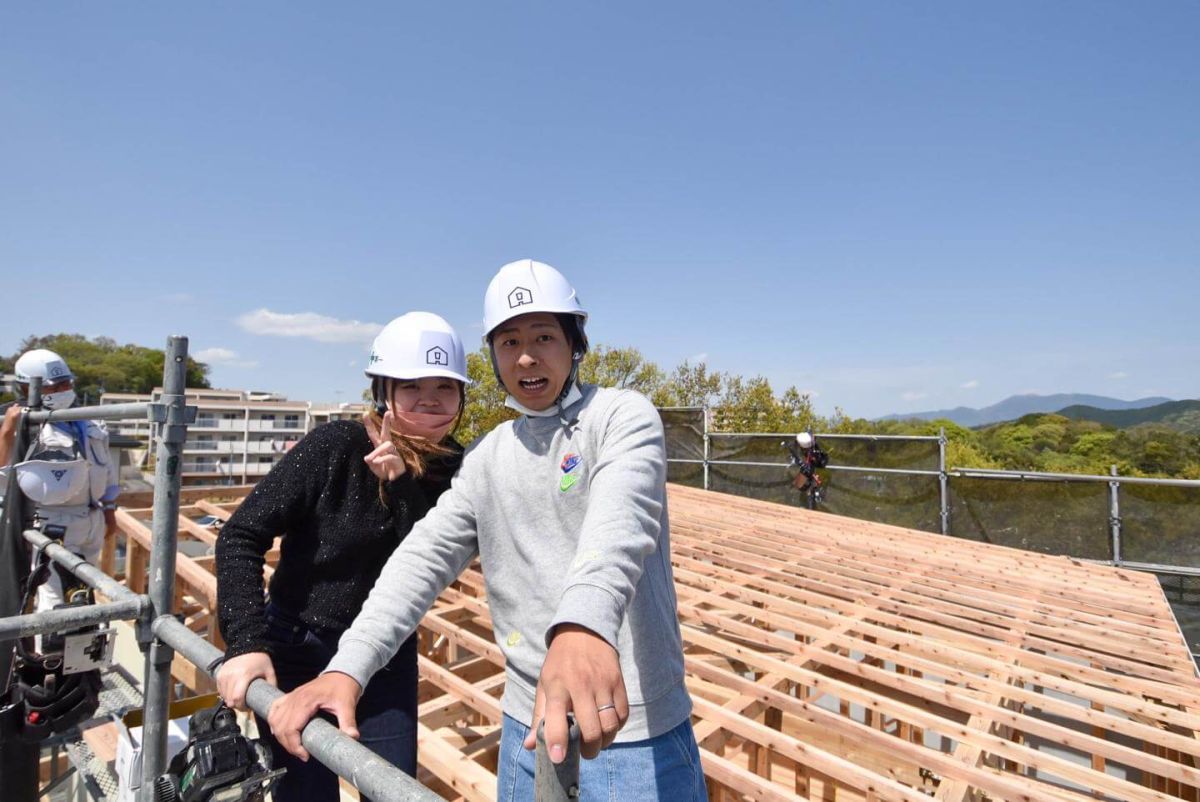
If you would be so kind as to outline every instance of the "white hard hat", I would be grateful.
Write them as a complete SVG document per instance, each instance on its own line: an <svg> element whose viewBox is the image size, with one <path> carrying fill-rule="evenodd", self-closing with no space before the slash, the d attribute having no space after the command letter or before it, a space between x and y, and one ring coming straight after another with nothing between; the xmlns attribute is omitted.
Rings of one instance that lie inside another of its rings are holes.
<svg viewBox="0 0 1200 802"><path fill-rule="evenodd" d="M469 383L463 344L457 333L447 321L434 313L415 311L396 318L386 325L373 342L370 358L365 373L372 377L387 377L401 379L416 379L426 377L445 377Z"/></svg>
<svg viewBox="0 0 1200 802"><path fill-rule="evenodd" d="M70 503L88 504L86 493L89 486L89 469L85 458L77 457L73 459L31 459L18 463L14 466L20 488L27 497L36 503L48 505L60 505Z"/></svg>
<svg viewBox="0 0 1200 802"><path fill-rule="evenodd" d="M795 435L795 440L800 447L806 449L811 447L814 443L814 438L812 434L808 432L802 432Z"/></svg>
<svg viewBox="0 0 1200 802"><path fill-rule="evenodd" d="M32 378L41 378L46 385L67 378L74 378L66 362L55 352L45 349L33 349L21 355L16 361L14 371L18 382L28 384Z"/></svg>
<svg viewBox="0 0 1200 802"><path fill-rule="evenodd" d="M564 313L578 316L581 334L588 315L580 304L575 290L561 273L549 265L529 259L523 259L502 266L490 283L485 295L484 316L485 341L499 325L517 316L533 312Z"/></svg>

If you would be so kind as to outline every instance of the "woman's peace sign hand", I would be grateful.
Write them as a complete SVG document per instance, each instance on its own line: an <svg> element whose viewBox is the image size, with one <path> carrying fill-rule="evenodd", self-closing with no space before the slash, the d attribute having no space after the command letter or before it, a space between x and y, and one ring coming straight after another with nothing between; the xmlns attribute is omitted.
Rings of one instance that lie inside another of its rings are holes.
<svg viewBox="0 0 1200 802"><path fill-rule="evenodd" d="M391 438L394 419L390 410L383 415L382 426L376 424L373 416L368 416L364 422L368 436L375 448L364 457L364 461L376 476L386 481L392 481L406 473L407 469Z"/></svg>

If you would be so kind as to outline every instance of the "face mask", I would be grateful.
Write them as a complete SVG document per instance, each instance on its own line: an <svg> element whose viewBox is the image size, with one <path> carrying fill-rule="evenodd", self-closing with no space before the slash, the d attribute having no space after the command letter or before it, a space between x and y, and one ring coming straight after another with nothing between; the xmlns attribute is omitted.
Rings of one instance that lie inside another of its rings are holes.
<svg viewBox="0 0 1200 802"><path fill-rule="evenodd" d="M76 399L76 394L73 389L42 395L42 402L44 407L49 410L61 410L70 408L74 403Z"/></svg>
<svg viewBox="0 0 1200 802"><path fill-rule="evenodd" d="M433 443L439 443L449 431L458 413L441 414L410 412L402 412L393 409L392 414L398 425L398 430L403 434L421 437Z"/></svg>

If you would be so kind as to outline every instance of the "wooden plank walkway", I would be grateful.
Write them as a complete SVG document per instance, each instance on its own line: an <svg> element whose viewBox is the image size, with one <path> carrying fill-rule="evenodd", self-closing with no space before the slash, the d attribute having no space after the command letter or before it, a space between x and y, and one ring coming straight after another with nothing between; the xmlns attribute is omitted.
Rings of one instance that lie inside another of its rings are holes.
<svg viewBox="0 0 1200 802"><path fill-rule="evenodd" d="M712 800L1163 800L1200 800L1200 681L1168 604L1154 576L682 487L670 486L672 554L695 723ZM449 799L492 800L498 749L503 658L494 642L482 577L476 564L439 598L420 630L420 779ZM219 642L212 615L211 557L198 556L181 565L179 603L189 625ZM144 563L146 509L121 516L132 577ZM216 496L207 501L199 492L184 500L183 516L233 511L239 502ZM199 691L210 687L202 674L178 665L182 680ZM186 533L203 544L209 538L189 525Z"/></svg>

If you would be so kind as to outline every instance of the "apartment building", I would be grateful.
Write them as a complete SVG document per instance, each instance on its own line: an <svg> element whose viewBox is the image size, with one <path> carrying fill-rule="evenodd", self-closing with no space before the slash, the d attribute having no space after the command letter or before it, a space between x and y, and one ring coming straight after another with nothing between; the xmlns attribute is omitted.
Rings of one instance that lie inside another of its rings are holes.
<svg viewBox="0 0 1200 802"><path fill-rule="evenodd" d="M291 401L275 394L250 391L198 388L185 390L186 403L197 408L197 419L189 427L183 450L182 479L184 485L223 485L255 483L306 433L320 424L333 420L360 417L366 408L362 404L315 405L311 402ZM138 439L149 447L156 426L147 421L110 422L110 430ZM100 404L159 400L162 389L157 387L152 394L104 393Z"/></svg>

